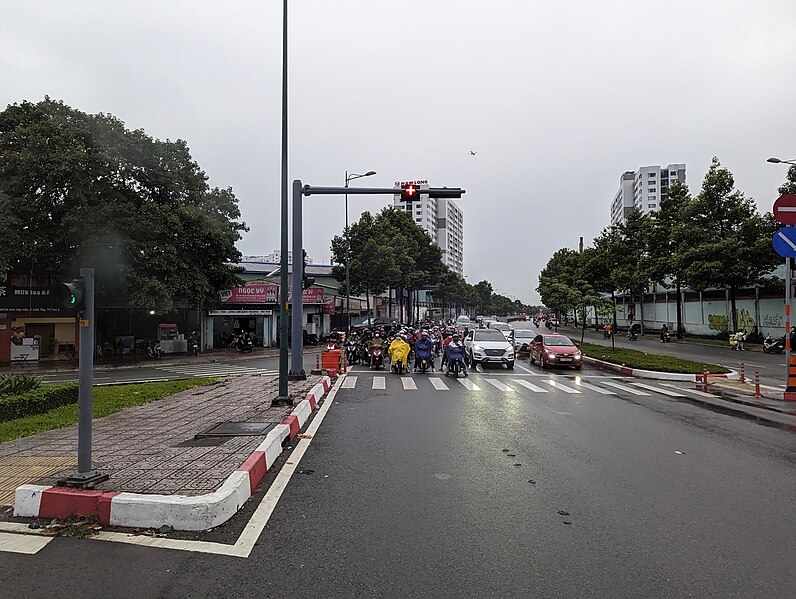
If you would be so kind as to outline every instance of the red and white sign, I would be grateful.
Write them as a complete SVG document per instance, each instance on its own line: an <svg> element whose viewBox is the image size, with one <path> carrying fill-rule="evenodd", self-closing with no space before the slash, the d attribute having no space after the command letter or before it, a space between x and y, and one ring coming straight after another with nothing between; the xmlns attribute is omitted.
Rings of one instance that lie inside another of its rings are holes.
<svg viewBox="0 0 796 599"><path fill-rule="evenodd" d="M220 292L220 298L223 303L235 304L239 303L248 304L278 304L280 300L279 285L267 285L257 284L255 285L247 285ZM318 304L324 302L324 289L320 287L311 287L302 291L302 301L307 304ZM288 300L290 303L292 297L290 294Z"/></svg>
<svg viewBox="0 0 796 599"><path fill-rule="evenodd" d="M774 202L773 212L775 219L779 222L785 225L796 225L796 194L783 194Z"/></svg>

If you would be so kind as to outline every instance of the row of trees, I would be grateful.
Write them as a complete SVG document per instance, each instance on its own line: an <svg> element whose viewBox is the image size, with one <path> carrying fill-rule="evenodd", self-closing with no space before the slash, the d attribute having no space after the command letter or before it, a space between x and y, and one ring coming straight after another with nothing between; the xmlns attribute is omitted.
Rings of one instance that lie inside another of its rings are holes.
<svg viewBox="0 0 796 599"><path fill-rule="evenodd" d="M87 114L46 97L42 102L14 104L0 112L0 217L5 237L0 249L0 281L10 272L28 274L45 281L75 274L80 266L94 266L97 275L97 305L151 309L166 312L176 307L208 307L217 300L217 292L237 284L236 270L228 264L241 260L235 245L245 228L233 190L208 187L206 175L191 156L186 142L153 139L142 130L128 130L122 121L108 114Z"/></svg>
<svg viewBox="0 0 796 599"><path fill-rule="evenodd" d="M475 308L482 314L508 315L529 309L520 302L495 293L491 284L486 280L470 286L460 274L449 269L442 261L440 249L426 232L404 211L388 206L376 215L366 212L341 235L334 237L331 244L333 260L336 265L333 272L345 293L345 268L348 244L350 243L349 277L352 294L366 294L370 314L370 296L386 293L390 289L407 290L407 313L412 314L411 303L412 292L421 289L431 290L435 300L442 305L443 311L454 310L458 314L470 307Z"/></svg>
<svg viewBox="0 0 796 599"><path fill-rule="evenodd" d="M778 227L771 213L760 214L753 200L736 189L732 174L714 157L697 196L692 196L686 184L676 183L668 189L668 197L661 201L659 211L646 214L636 210L629 214L624 223L604 229L582 253L564 248L554 253L540 275L537 289L545 305L580 314L584 322L587 306L594 306L598 315L614 313L614 292L625 292L639 298L653 283L677 290L677 334L683 331L681 289L685 287L699 291L709 288L727 288L730 297L733 329L737 328L736 294L739 289L758 283L771 282L770 271L782 261L772 249L771 238ZM796 168L791 168L788 182L779 190L784 193L796 188Z"/></svg>

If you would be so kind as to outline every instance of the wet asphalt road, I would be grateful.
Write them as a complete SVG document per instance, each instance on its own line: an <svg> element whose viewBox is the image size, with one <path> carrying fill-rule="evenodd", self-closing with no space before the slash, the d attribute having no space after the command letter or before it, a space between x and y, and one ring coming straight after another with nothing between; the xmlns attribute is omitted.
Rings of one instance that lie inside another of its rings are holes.
<svg viewBox="0 0 796 599"><path fill-rule="evenodd" d="M417 389L405 389L397 374L358 372L355 389L341 389L299 466L308 474L294 474L249 560L117 545L111 543L57 539L35 556L0 554L0 583L9 596L42 597L74 591L84 597L753 597L792 597L796 556L796 520L793 515L795 445L793 434L703 409L657 392L641 396L614 388L615 396L576 386L574 372L540 375L538 370L510 372L500 369L470 375L479 392L440 376L447 390L434 389L426 375L412 375ZM581 381L606 391L616 379L584 369ZM213 534L233 538L241 518ZM583 392L574 395L551 386L547 379ZM385 376L385 390L373 389L373 376ZM550 391L541 394L516 383L517 379ZM510 388L502 392L487 378Z"/></svg>

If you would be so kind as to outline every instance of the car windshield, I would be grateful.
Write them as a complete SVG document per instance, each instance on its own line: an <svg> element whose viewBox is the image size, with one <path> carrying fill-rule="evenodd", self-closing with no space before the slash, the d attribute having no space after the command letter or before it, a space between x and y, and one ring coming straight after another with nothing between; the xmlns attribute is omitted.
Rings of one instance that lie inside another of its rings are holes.
<svg viewBox="0 0 796 599"><path fill-rule="evenodd" d="M508 324L504 323L493 323L490 327L490 328L503 331L504 330L511 330L511 328Z"/></svg>
<svg viewBox="0 0 796 599"><path fill-rule="evenodd" d="M567 337L561 336L544 336L544 344L547 346L574 346L573 342Z"/></svg>
<svg viewBox="0 0 796 599"><path fill-rule="evenodd" d="M497 330L480 330L475 332L474 339L476 341L500 341L505 342L506 340L504 334Z"/></svg>

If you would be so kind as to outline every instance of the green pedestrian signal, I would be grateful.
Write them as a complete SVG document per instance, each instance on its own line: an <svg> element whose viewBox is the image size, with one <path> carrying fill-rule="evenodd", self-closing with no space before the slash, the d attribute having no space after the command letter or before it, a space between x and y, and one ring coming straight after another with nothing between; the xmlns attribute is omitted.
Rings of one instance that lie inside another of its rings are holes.
<svg viewBox="0 0 796 599"><path fill-rule="evenodd" d="M63 282L55 283L51 289L51 294L55 299L56 303L62 308L75 311L82 311L85 307L84 303L85 293L85 284L83 278L78 278L68 282Z"/></svg>

